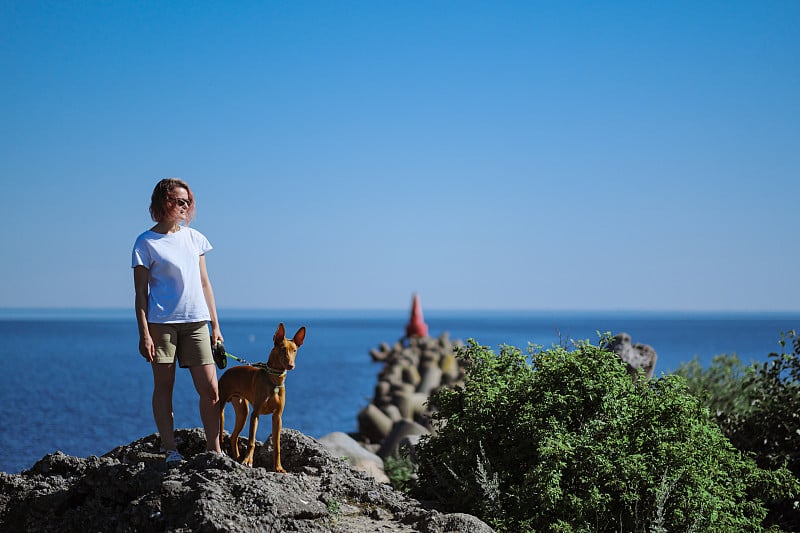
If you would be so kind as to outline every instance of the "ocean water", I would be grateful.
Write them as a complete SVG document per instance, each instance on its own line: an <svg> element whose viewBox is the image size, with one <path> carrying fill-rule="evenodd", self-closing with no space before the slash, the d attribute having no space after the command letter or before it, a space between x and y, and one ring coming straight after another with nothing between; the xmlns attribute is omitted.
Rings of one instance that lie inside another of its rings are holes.
<svg viewBox="0 0 800 533"><path fill-rule="evenodd" d="M138 353L138 336L133 311L37 310L0 310L0 356L4 370L0 375L0 414L4 429L0 434L0 471L18 473L55 450L79 457L98 455L155 432L151 409L152 377L150 367ZM356 431L358 412L370 401L381 364L372 362L368 351L384 342L392 344L402 336L409 313L400 311L219 311L227 351L250 361L265 361L277 324L283 321L290 336L301 326L307 326L306 342L299 350L295 368L287 377L287 404L283 424L317 438L334 431ZM668 373L696 356L707 366L715 354L736 353L745 361L765 359L770 352L778 351L780 332L800 328L800 314L565 312L430 312L424 314L432 337L447 333L451 339L473 339L496 350L502 343L525 348L530 343L547 346L571 339L597 341L597 331L628 332L634 341L651 345L659 355L655 374ZM178 368L173 402L176 428L200 426L196 395L188 370ZM262 441L269 437L270 423L261 423L257 438ZM234 417L228 407L228 431Z"/></svg>

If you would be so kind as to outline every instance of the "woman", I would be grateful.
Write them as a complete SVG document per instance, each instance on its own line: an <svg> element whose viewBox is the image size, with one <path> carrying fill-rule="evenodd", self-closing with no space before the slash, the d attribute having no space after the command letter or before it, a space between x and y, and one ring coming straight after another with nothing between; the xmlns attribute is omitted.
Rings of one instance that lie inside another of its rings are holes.
<svg viewBox="0 0 800 533"><path fill-rule="evenodd" d="M154 384L152 402L153 414L168 464L184 459L176 449L172 403L176 357L181 367L188 367L199 396L199 410L207 441L206 450L221 453L219 441L219 420L217 375L211 348L211 339L214 343L223 341L216 310L214 295L206 268L205 253L213 249L206 237L188 226L196 211L193 194L187 183L177 178L165 178L157 184L151 196L150 213L156 224L136 239L132 255L135 291L135 308L139 332L139 352L152 366ZM211 325L211 335L209 339L208 321Z"/></svg>

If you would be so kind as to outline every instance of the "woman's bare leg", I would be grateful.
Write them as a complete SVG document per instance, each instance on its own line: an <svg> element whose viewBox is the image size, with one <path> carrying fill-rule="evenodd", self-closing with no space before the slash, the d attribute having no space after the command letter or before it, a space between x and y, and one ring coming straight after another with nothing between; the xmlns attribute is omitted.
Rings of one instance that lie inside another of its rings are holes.
<svg viewBox="0 0 800 533"><path fill-rule="evenodd" d="M199 410L205 433L207 442L207 451L215 451L221 453L219 440L220 420L218 389L216 366L212 364L189 367L192 376L195 388L199 395Z"/></svg>
<svg viewBox="0 0 800 533"><path fill-rule="evenodd" d="M166 450L176 450L176 446L174 434L174 419L172 401L175 376L175 369L176 365L173 363L152 363L154 383L152 402L152 406L153 414L156 426L161 438L163 448Z"/></svg>

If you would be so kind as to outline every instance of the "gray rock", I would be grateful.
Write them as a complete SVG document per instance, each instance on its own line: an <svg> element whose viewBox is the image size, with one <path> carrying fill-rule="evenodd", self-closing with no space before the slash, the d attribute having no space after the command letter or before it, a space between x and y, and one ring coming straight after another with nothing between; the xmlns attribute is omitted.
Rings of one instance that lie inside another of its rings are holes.
<svg viewBox="0 0 800 533"><path fill-rule="evenodd" d="M179 449L187 460L168 468L158 450L159 438L153 435L114 449L102 457L77 458L56 453L44 457L29 470L12 475L0 471L0 531L78 532L99 531L160 531L177 532L200 531L270 531L371 533L375 531L413 532L487 532L492 530L476 518L458 514L445 514L430 509L333 456L318 442L294 430L283 430L282 435L283 464L289 474L279 474L272 471L272 455L268 445L257 441L254 468L244 467L228 457L204 451L205 439L201 429L177 430Z"/></svg>
<svg viewBox="0 0 800 533"><path fill-rule="evenodd" d="M632 344L630 334L622 332L614 336L608 348L617 354L628 365L629 373L635 375L638 369L642 369L649 380L653 375L657 359L657 353L651 346L639 343Z"/></svg>
<svg viewBox="0 0 800 533"><path fill-rule="evenodd" d="M378 481L384 483L389 483L390 481L384 470L384 464L382 459L377 455L365 449L353 438L343 432L333 432L320 438L319 441L333 456L341 458L345 460L352 466L357 469L365 472L372 476Z"/></svg>
<svg viewBox="0 0 800 533"><path fill-rule="evenodd" d="M428 525L430 531L461 533L492 533L494 530L474 516L461 513L454 513L443 515L433 520L433 524Z"/></svg>

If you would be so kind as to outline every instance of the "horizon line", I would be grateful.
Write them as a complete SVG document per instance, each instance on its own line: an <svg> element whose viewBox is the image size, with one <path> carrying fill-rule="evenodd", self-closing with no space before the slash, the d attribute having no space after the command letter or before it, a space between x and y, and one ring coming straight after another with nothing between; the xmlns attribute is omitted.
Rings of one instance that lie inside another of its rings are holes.
<svg viewBox="0 0 800 533"><path fill-rule="evenodd" d="M425 307L422 312L439 313L526 313L534 314L553 313L575 314L580 313L607 313L616 314L633 313L656 314L660 313L675 314L745 314L800 315L800 309L718 309L712 308L697 309L693 308L531 308L501 308L497 307L475 308L463 308ZM406 307L264 307L233 306L217 308L218 313L338 313L353 313L406 313L410 312L410 306ZM26 314L67 312L94 313L110 312L117 313L129 312L133 315L133 307L111 306L0 306L0 318L9 313L22 313Z"/></svg>

